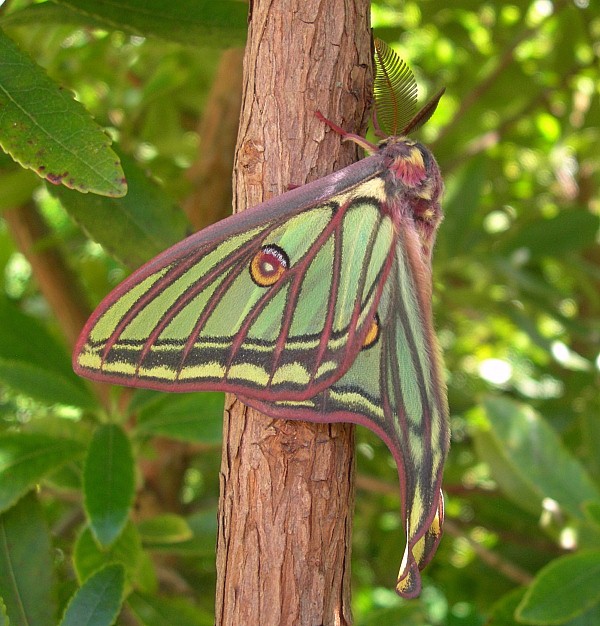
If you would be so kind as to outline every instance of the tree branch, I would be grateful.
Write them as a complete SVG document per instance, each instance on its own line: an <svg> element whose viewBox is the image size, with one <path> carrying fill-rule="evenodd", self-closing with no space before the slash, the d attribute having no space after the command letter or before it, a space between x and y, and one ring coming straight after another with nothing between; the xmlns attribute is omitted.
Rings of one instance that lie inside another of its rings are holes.
<svg viewBox="0 0 600 626"><path fill-rule="evenodd" d="M262 626L350 624L350 536L353 496L353 427L345 424L319 425L269 419L229 396L225 415L217 553L217 575L216 624L223 626L231 624L258 624ZM357 159L355 147L344 144L315 117L316 109L354 133L363 129L372 90L370 31L368 25L369 5L366 0L291 0L285 3L254 0L244 64L244 87L234 182L234 205L238 211L297 185L322 176Z"/></svg>
<svg viewBox="0 0 600 626"><path fill-rule="evenodd" d="M91 312L84 303L86 300L77 277L68 266L58 247L47 245L51 238L51 232L33 203L33 201L18 208L6 210L3 215L18 249L23 253L31 265L33 274L42 293L55 315L69 346L74 346L80 331Z"/></svg>

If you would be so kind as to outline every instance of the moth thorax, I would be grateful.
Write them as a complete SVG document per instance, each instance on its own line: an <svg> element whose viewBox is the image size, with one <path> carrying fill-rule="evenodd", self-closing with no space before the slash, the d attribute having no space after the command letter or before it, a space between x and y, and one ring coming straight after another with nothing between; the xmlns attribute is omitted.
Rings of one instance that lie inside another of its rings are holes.
<svg viewBox="0 0 600 626"><path fill-rule="evenodd" d="M285 251L277 245L264 245L253 257L249 267L251 278L258 286L265 287L273 285L280 280L287 270L290 264L289 259Z"/></svg>

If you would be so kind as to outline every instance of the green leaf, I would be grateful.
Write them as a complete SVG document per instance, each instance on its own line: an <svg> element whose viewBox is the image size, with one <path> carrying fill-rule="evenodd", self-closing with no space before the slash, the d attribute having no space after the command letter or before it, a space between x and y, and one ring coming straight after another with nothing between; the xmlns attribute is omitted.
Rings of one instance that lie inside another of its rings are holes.
<svg viewBox="0 0 600 626"><path fill-rule="evenodd" d="M495 626L519 626L519 622L515 620L515 612L526 591L522 586L505 595L495 602L490 611L489 620L489 624Z"/></svg>
<svg viewBox="0 0 600 626"><path fill-rule="evenodd" d="M193 535L192 531L186 520L182 517L174 514L163 514L141 521L138 525L138 531L144 544L168 544L177 543L191 539Z"/></svg>
<svg viewBox="0 0 600 626"><path fill-rule="evenodd" d="M85 193L90 192L111 196L123 196L126 192L126 182L116 154L110 148L110 139L79 103L74 100L67 92L62 90L0 30L0 146L22 165L33 170L41 177L55 184L61 184Z"/></svg>
<svg viewBox="0 0 600 626"><path fill-rule="evenodd" d="M133 34L145 36L154 36L167 40L199 46L229 47L244 45L247 33L248 7L246 3L233 0L185 0L167 4L160 0L120 0L118 4L105 0L55 0L58 4L71 9L71 11L85 20L93 19L94 25L110 30L122 29Z"/></svg>
<svg viewBox="0 0 600 626"><path fill-rule="evenodd" d="M146 593L156 593L159 586L157 574L152 557L148 551L142 550L140 553L140 557L136 575L133 581L136 590Z"/></svg>
<svg viewBox="0 0 600 626"><path fill-rule="evenodd" d="M583 506L586 501L600 499L600 494L583 467L562 444L553 429L536 413L528 407L503 398L488 397L484 402L487 423L474 430L473 437L478 455L489 464L493 476L508 497L525 509L535 514L540 514L543 498L552 498L569 514L580 519L584 517Z"/></svg>
<svg viewBox="0 0 600 626"><path fill-rule="evenodd" d="M184 598L171 598L134 592L129 597L127 603L133 612L145 626L163 626L175 624L179 626L211 626L214 622L214 616L207 612L200 609Z"/></svg>
<svg viewBox="0 0 600 626"><path fill-rule="evenodd" d="M562 557L554 560L540 571L531 585L517 610L518 619L533 625L561 624L576 617L600 602L600 551L589 551Z"/></svg>
<svg viewBox="0 0 600 626"><path fill-rule="evenodd" d="M563 623L562 622L562 626L588 626L592 625L595 626L600 624L600 604L597 603L589 609L570 620Z"/></svg>
<svg viewBox="0 0 600 626"><path fill-rule="evenodd" d="M118 29L130 34L157 38L193 46L227 48L245 45L248 28L248 4L235 0L203 1L177 0L170 11L166 11L165 4L157 1L132 0L120 1L118 5L105 1L94 2L74 0L53 0L38 4L34 4L0 17L0 24L7 26L22 26L42 24L70 24L111 31Z"/></svg>
<svg viewBox="0 0 600 626"><path fill-rule="evenodd" d="M129 438L117 424L106 424L97 429L90 444L84 468L84 505L94 536L102 547L109 546L119 536L127 521L134 496L134 461Z"/></svg>
<svg viewBox="0 0 600 626"><path fill-rule="evenodd" d="M10 626L10 623L8 618L6 606L2 598L0 596L0 626Z"/></svg>
<svg viewBox="0 0 600 626"><path fill-rule="evenodd" d="M115 621L121 607L124 590L125 574L124 567L120 564L111 564L98 571L90 577L86 581L70 600L59 626L111 626Z"/></svg>
<svg viewBox="0 0 600 626"><path fill-rule="evenodd" d="M32 393L34 397L51 402L68 400L66 404L88 407L97 406L97 402L83 381L73 373L70 358L63 347L43 326L30 316L24 314L6 298L0 296L0 360L5 365L0 370L0 381L3 373L5 377L4 381L23 393ZM11 366L23 368L23 380L11 373ZM34 378L40 375L40 389L35 389ZM43 397L42 389L50 393L50 398ZM70 394L70 401L66 396Z"/></svg>
<svg viewBox="0 0 600 626"><path fill-rule="evenodd" d="M186 519L186 521L193 534L190 539L182 542L167 544L160 544L156 543L152 545L153 551L160 550L166 551L170 554L176 554L189 557L210 557L214 555L217 530L217 511L213 506L208 509L197 512Z"/></svg>
<svg viewBox="0 0 600 626"><path fill-rule="evenodd" d="M439 261L460 255L474 245L474 240L481 237L481 228L476 220L477 212L482 194L482 189L486 180L486 159L481 157L469 160L468 165L461 171L460 175L452 179L445 194L444 206L445 218L443 226L438 233L435 258Z"/></svg>
<svg viewBox="0 0 600 626"><path fill-rule="evenodd" d="M130 268L136 268L163 250L187 236L187 223L183 214L161 188L151 181L131 158L121 154L121 159L126 172L129 188L127 196L123 198L86 197L63 188L50 189L51 193L58 198L72 218L83 228L90 237L102 245L112 255Z"/></svg>
<svg viewBox="0 0 600 626"><path fill-rule="evenodd" d="M586 210L580 209L578 210L562 211L555 217L548 219L542 219L526 224L519 230L511 229L507 234L507 239L499 249L506 256L519 249L526 249L532 257L547 256L558 256L573 250L580 250L593 246L596 240L600 223L600 218Z"/></svg>
<svg viewBox="0 0 600 626"><path fill-rule="evenodd" d="M591 501L593 502L588 502L584 505L584 509L586 516L596 527L600 528L600 501Z"/></svg>
<svg viewBox="0 0 600 626"><path fill-rule="evenodd" d="M55 582L51 551L50 537L44 521L41 507L33 493L19 500L18 504L0 516L0 595L6 604L7 614L12 624L20 626L54 626L56 622L55 618L56 604L54 593Z"/></svg>
<svg viewBox="0 0 600 626"><path fill-rule="evenodd" d="M13 167L9 169L4 169L0 168L0 187L3 192L0 198L0 213L5 210L20 206L30 199L34 191L41 184L39 178L31 171L24 169L11 161Z"/></svg>
<svg viewBox="0 0 600 626"><path fill-rule="evenodd" d="M42 367L47 364L51 365L53 370L65 374L71 370L71 363L64 349L37 320L23 313L5 297L0 297L0 357L21 361L25 361ZM23 337L27 337L27 341L23 341ZM73 379L77 380L77 376L73 375Z"/></svg>
<svg viewBox="0 0 600 626"><path fill-rule="evenodd" d="M165 4L156 0L134 0L120 1L117 5L106 0L95 2L83 0L53 0L55 1L31 5L2 17L0 23L6 26L32 25L53 23L78 25L111 31L118 29L130 34L156 38L194 46L222 48L244 45L247 37L248 21L248 4L237 0L204 0L196 2L190 0L173 3L167 9Z"/></svg>
<svg viewBox="0 0 600 626"><path fill-rule="evenodd" d="M143 552L139 535L134 525L128 522L119 538L108 548L104 549L97 544L89 527L85 527L77 539L74 550L73 560L78 580L81 582L86 580L99 569L111 563L120 563L125 569L128 581L134 584L138 578L140 562L142 562Z"/></svg>
<svg viewBox="0 0 600 626"><path fill-rule="evenodd" d="M6 510L48 474L65 464L78 458L83 453L84 448L80 443L66 439L58 439L39 434L7 433L0 436L0 511Z"/></svg>
<svg viewBox="0 0 600 626"><path fill-rule="evenodd" d="M63 376L31 364L0 358L0 380L13 390L49 404L55 403L86 408L94 408L96 403L89 393L82 388Z"/></svg>
<svg viewBox="0 0 600 626"><path fill-rule="evenodd" d="M144 405L138 415L137 432L141 434L161 435L189 442L218 443L222 440L222 424L224 397L222 393L192 393L188 394L162 394L153 401Z"/></svg>

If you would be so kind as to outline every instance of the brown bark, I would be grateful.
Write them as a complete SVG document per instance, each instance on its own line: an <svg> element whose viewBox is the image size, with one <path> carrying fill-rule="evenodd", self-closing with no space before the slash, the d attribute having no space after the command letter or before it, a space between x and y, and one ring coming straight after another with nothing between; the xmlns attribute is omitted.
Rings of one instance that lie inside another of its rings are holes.
<svg viewBox="0 0 600 626"><path fill-rule="evenodd" d="M353 428L348 425L320 425L269 419L229 396L226 404L218 529L216 623L221 626L350 625L350 542L354 487ZM289 185L299 185L347 165L356 158L356 147L343 143L314 116L317 110L354 133L362 129L372 85L370 53L369 6L367 0L288 0L284 3L254 0L244 64L244 87L234 182L234 208L239 211L285 191Z"/></svg>

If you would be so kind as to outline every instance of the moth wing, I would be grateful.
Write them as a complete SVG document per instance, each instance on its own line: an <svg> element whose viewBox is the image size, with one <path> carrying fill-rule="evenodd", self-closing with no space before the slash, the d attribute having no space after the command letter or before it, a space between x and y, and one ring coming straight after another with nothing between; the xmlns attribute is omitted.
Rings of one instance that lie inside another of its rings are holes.
<svg viewBox="0 0 600 626"><path fill-rule="evenodd" d="M448 413L441 371L441 359L433 330L430 294L430 271L420 256L418 235L408 228L399 230L393 265L379 304L377 315L380 327L379 338L373 345L361 351L346 374L317 396L300 402L280 402L272 404L243 399L262 411L275 417L325 422L339 421L359 423L371 429L386 442L396 461L401 485L402 515L407 543L398 577L397 592L406 597L416 597L421 587L419 571L428 563L439 542L443 520L443 497L440 490L444 462L448 448Z"/></svg>
<svg viewBox="0 0 600 626"><path fill-rule="evenodd" d="M182 241L132 274L101 303L83 330L75 350L74 367L79 374L102 381L171 391L226 390L267 400L308 398L328 386L351 366L370 327L392 259L393 225L381 209L384 192L383 181L377 175L379 163L374 157L229 218ZM272 283L273 269L280 273Z"/></svg>

